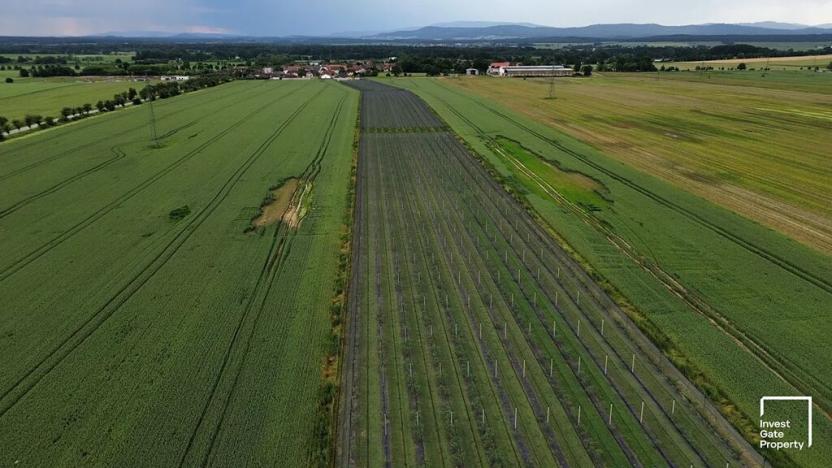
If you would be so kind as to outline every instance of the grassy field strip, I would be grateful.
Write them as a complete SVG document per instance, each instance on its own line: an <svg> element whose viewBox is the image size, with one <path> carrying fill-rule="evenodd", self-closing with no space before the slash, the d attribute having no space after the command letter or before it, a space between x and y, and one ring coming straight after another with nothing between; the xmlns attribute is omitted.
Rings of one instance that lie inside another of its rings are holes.
<svg viewBox="0 0 832 468"><path fill-rule="evenodd" d="M70 243L97 242L105 261L113 248L134 255L144 250L151 255L160 242L174 242L175 252L163 251L159 268L115 313L76 347L13 408L2 413L2 425L16 430L0 433L0 445L4 446L3 465L9 457L33 464L175 464L181 457L206 401L213 401L205 423L218 423L222 430L204 424L190 456L217 464L270 464L289 459L305 463L315 436L311 417L318 402L312 398L321 382L321 367L329 339L329 307L337 268L344 203L349 183L350 148L356 94L334 84L286 85L273 83L260 99L266 103L276 103L285 90L296 95L283 106L269 105L259 116L269 124L238 128L234 142L222 140L204 155L200 165L217 176L203 178L203 171L180 173L155 187L155 199L136 197ZM282 224L245 234L253 210L271 185L290 176L314 179L316 188L307 215L295 234ZM176 223L167 220L166 207L176 191L193 186L188 202L193 212ZM101 270L85 268L87 247L61 253L69 271L80 266L92 283ZM145 216L143 205L149 203L168 227L147 240L135 241L153 218ZM31 346L8 312L0 316L0 326L15 331L11 343L26 353ZM236 343L215 397L210 386L222 372L226 347L215 343ZM82 316L86 309L59 308L58 320ZM260 281L252 264L272 267ZM242 319L246 322L235 341L235 327ZM39 299L46 306L57 297L53 294ZM51 282L63 286L68 280L56 276ZM26 309L36 311L36 302L29 299ZM10 279L15 283L27 277L28 273ZM286 424L293 424L292 434L285 434ZM132 269L125 257L123 268ZM267 289L264 279L274 280ZM155 447L151 454L142 447Z"/></svg>
<svg viewBox="0 0 832 468"><path fill-rule="evenodd" d="M198 423L195 427L179 465L190 464L194 461L188 457L193 446L198 445L196 440L215 401L219 401L220 408L213 411L219 414L216 423L207 429L209 441L199 463L203 465L216 462L212 457L216 440L222 428L229 406L229 401L234 397L241 371L244 366L251 347L251 341L273 286L281 273L286 258L289 254L296 232L287 224L281 223L273 232L268 253L264 259L262 268L244 309L224 356L222 366L214 382L210 396L206 402ZM335 108L325 134L315 156L299 178L304 183L313 183L331 138L336 119L340 115L345 97L342 97ZM294 111L281 126L277 127L272 137L263 144L262 148L268 148L275 138L305 110L308 104L321 93L323 89ZM228 371L233 376L223 397L216 394L233 356L241 355ZM295 190L290 205L297 205L300 201L302 190Z"/></svg>
<svg viewBox="0 0 832 468"><path fill-rule="evenodd" d="M113 297L85 321L79 327L73 334L65 338L58 347L49 353L33 368L28 371L15 383L0 395L0 418L23 397L46 375L98 328L158 272L164 265L188 239L193 232L212 214L242 176L280 134L287 124L302 111L306 105L302 105L255 150L231 176L203 209L192 218L172 241L166 245L164 250L157 255L149 265L119 290L117 295ZM0 281L9 277L4 275Z"/></svg>

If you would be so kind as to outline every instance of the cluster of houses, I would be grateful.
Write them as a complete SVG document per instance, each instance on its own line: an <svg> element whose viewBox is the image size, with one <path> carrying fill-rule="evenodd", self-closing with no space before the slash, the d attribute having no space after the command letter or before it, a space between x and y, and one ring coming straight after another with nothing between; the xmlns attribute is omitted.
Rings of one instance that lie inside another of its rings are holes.
<svg viewBox="0 0 832 468"><path fill-rule="evenodd" d="M506 77L552 77L573 76L576 72L571 68L561 65L539 65L531 66L519 64L512 64L509 62L495 62L490 64L486 74L491 76Z"/></svg>
<svg viewBox="0 0 832 468"><path fill-rule="evenodd" d="M302 61L277 67L269 66L247 71L250 75L253 71L255 78L268 79L352 79L367 76L374 76L380 73L391 73L396 65L396 58L392 57L380 63L376 63L372 60L366 60L343 63L326 63L315 61ZM503 77L563 77L576 75L572 68L561 65L531 65L513 64L509 62L495 62L490 64L486 72L488 76ZM480 75L480 70L474 68L467 68L466 75Z"/></svg>
<svg viewBox="0 0 832 468"><path fill-rule="evenodd" d="M376 64L372 60L347 63L329 63L323 64L319 62L297 63L286 65L280 68L272 67L263 67L258 74L259 78L282 79L317 78L324 79L355 78L372 74L377 72Z"/></svg>

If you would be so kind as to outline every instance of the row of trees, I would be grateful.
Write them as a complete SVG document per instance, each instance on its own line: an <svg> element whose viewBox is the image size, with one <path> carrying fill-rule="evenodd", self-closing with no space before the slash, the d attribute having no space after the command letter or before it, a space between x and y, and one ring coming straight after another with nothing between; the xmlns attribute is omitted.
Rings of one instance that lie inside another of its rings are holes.
<svg viewBox="0 0 832 468"><path fill-rule="evenodd" d="M94 109L101 113L115 110L128 104L139 105L149 100L163 99L196 90L219 85L234 79L229 75L210 75L193 78L183 82L165 82L157 84L148 84L139 91L131 87L127 91L113 95L112 99L100 100L94 105L87 103L77 107L63 107L60 118L48 117L37 115L26 115L24 119L11 119L0 116L0 142L5 138L4 134L14 129L51 127L60 123L87 117L92 114Z"/></svg>

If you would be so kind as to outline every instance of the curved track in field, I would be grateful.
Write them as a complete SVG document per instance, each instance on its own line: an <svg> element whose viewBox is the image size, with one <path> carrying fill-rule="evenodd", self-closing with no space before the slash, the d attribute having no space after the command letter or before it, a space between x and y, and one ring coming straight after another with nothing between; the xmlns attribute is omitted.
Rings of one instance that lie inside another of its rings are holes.
<svg viewBox="0 0 832 468"><path fill-rule="evenodd" d="M147 266L135 275L113 296L33 367L0 395L0 419L10 410L44 378L103 324L165 265L196 230L216 209L227 196L235 184L283 131L293 119L303 111L310 101L305 101L253 152L244 161L222 185L209 202L196 215L192 216L183 229L179 231L151 261ZM282 95L247 115L215 136L199 148L184 156L129 192L131 197L146 187L203 150L217 140L287 95ZM126 198L120 198L108 206L109 210L105 211L100 210L94 218L88 218L89 222L73 232L74 234L101 217L114 207L123 202Z"/></svg>

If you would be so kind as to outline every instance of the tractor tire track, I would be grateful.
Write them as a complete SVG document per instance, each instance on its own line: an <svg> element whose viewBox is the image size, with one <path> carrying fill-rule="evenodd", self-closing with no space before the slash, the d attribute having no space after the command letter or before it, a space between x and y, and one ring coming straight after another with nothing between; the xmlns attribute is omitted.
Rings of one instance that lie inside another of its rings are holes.
<svg viewBox="0 0 832 468"><path fill-rule="evenodd" d="M200 458L199 466L207 466L214 449L216 439L220 432L250 348L251 340L275 280L281 270L284 260L289 255L294 235L293 230L284 223L280 223L273 233L269 249L251 294L224 354L222 363L212 385L211 390L180 459L178 466L184 466L192 451L197 437L205 422L212 404L216 399L218 389L234 354L234 350L238 345L243 347L239 365L235 368L230 388L223 398L218 422L210 429L208 447ZM345 98L342 98L332 118L325 138L316 156L301 176L301 181L291 198L294 203L299 202L305 182L309 181L310 176L314 178L320 170L320 161L326 153L337 117L340 113ZM325 90L323 88L302 104L275 132L263 148L263 152L303 110ZM240 345L240 336L248 318L253 312L254 318L248 334Z"/></svg>
<svg viewBox="0 0 832 468"><path fill-rule="evenodd" d="M165 265L196 230L224 200L239 179L277 136L273 134L249 156L225 182L214 196L202 210L189 220L185 227L174 236L146 267L135 275L113 296L101 307L32 368L0 395L0 419L24 397L45 377L79 346L85 341ZM226 134L263 109L282 99L282 95L275 100L266 104L248 115L216 136L211 142ZM301 106L289 120L300 111ZM17 390L16 395L11 394Z"/></svg>
<svg viewBox="0 0 832 468"><path fill-rule="evenodd" d="M126 157L126 153L117 146L114 146L109 149L113 153L112 157L94 166L63 180L48 188L42 191L20 200L7 208L0 210L0 219L1 219L15 212L26 205L45 196L56 192L68 185L109 166L110 165Z"/></svg>
<svg viewBox="0 0 832 468"><path fill-rule="evenodd" d="M137 195L157 181L203 151L217 141L222 138L271 105L289 95L288 93L259 107L236 122L210 138L208 140L143 181L68 229L12 263L0 271L0 282L2 282L75 235L122 204Z"/></svg>

